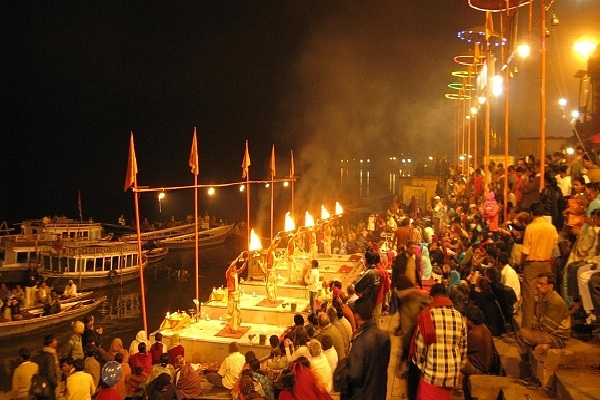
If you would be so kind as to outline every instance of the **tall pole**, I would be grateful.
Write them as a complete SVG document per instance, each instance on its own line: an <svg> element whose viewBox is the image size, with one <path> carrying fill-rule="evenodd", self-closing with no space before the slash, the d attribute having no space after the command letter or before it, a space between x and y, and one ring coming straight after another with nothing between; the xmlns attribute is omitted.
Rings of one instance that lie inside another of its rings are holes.
<svg viewBox="0 0 600 400"><path fill-rule="evenodd" d="M544 186L545 160L546 150L546 0L541 0L541 62L540 85L540 186L539 190L541 191Z"/></svg>
<svg viewBox="0 0 600 400"><path fill-rule="evenodd" d="M491 77L490 75L492 70L491 65L493 61L491 56L491 52L489 43L488 41L487 48L486 58L487 66L486 78L485 95L486 99L485 106L485 126L484 149L484 159L485 187L484 192L487 193L488 185L490 183L491 179L489 168L490 147L490 104L491 90L490 85L491 81Z"/></svg>
<svg viewBox="0 0 600 400"><path fill-rule="evenodd" d="M504 116L504 171L503 194L503 219L506 223L508 214L508 163L509 141L509 88L510 70L507 59L503 50L502 56L503 64L505 68L505 75L504 79L505 83ZM506 37L504 30L503 16L501 13L502 36ZM509 12L507 9L507 15Z"/></svg>
<svg viewBox="0 0 600 400"><path fill-rule="evenodd" d="M295 177L294 179L295 172L294 159L293 154L293 150L291 150L290 153L290 169L291 191L291 217L295 222L295 218L296 214L294 207L294 191Z"/></svg>
<svg viewBox="0 0 600 400"><path fill-rule="evenodd" d="M271 180L270 184L271 188L270 209L270 235L271 241L274 237L273 233L274 229L273 227L274 221L273 222L274 216L274 187L275 165L275 150L273 145L272 149L272 153L270 162L271 166Z"/></svg>

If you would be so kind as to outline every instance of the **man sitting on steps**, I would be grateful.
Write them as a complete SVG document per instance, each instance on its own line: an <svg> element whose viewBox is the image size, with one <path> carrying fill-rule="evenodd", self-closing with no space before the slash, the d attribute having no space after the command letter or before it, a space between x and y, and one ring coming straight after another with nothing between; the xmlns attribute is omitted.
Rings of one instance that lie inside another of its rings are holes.
<svg viewBox="0 0 600 400"><path fill-rule="evenodd" d="M537 281L537 301L535 307L535 317L532 325L532 329L521 328L516 334L515 338L519 346L519 350L522 361L519 366L522 378L529 378L529 383L540 386L535 377L532 378L531 361L528 352L531 349L540 354L542 354L551 348L560 349L565 347L570 336L571 324L569 309L560 295L555 291L556 279L552 273L546 272L538 274Z"/></svg>

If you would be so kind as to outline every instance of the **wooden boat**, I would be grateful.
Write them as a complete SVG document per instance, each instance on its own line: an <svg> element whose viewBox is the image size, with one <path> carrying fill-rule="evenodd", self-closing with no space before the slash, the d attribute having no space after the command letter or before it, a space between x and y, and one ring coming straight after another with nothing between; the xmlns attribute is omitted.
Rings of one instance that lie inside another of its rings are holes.
<svg viewBox="0 0 600 400"><path fill-rule="evenodd" d="M172 237L181 235L195 231L194 230L194 223L188 224L179 225L159 230L150 231L141 233L140 238L143 243L150 241L157 241L166 239ZM130 243L137 243L138 239L137 233L133 233L129 234L125 234L118 239L123 242Z"/></svg>
<svg viewBox="0 0 600 400"><path fill-rule="evenodd" d="M231 224L200 231L198 233L198 247L205 247L217 245L224 243L227 238L232 231L235 224ZM157 241L157 244L162 247L177 249L194 248L196 235L192 232L187 234L172 237L162 240Z"/></svg>
<svg viewBox="0 0 600 400"><path fill-rule="evenodd" d="M21 336L34 333L39 335L41 330L50 328L57 325L74 320L96 309L102 303L106 300L106 295L96 299L90 299L66 303L61 305L62 310L58 313L49 315L35 314L32 318L15 321L3 322L0 323L0 339L6 339L12 337Z"/></svg>
<svg viewBox="0 0 600 400"><path fill-rule="evenodd" d="M83 292L78 292L75 296L63 299L58 300L62 304L60 305L77 302L88 298L94 293L91 291L87 291ZM35 305L30 307L23 307L22 306L21 311L26 311L39 310L43 309L43 307L39 302Z"/></svg>
<svg viewBox="0 0 600 400"><path fill-rule="evenodd" d="M163 247L158 247L147 250L144 250L143 254L147 259L149 264L161 261L166 257L169 251L169 248Z"/></svg>
<svg viewBox="0 0 600 400"><path fill-rule="evenodd" d="M109 240L112 236L104 235L102 225L94 222L78 222L64 217L52 219L46 217L42 219L35 219L23 221L20 225L20 232L15 234L13 228L8 228L5 222L0 227L0 283L14 284L23 282L24 271L28 268L28 264L31 260L37 265L40 259L40 252L50 250L53 244L57 242L57 237L61 234L61 240L65 245L71 243L92 243Z"/></svg>
<svg viewBox="0 0 600 400"><path fill-rule="evenodd" d="M138 278L140 270L140 263L138 259L138 250L137 245L117 242L100 242L90 245L66 245L60 253L49 251L41 251L41 258L44 270L39 272L48 279L48 285L62 287L67 284L68 280L72 280L77 284L78 290L90 290L127 282ZM147 260L142 260L141 266L147 265Z"/></svg>

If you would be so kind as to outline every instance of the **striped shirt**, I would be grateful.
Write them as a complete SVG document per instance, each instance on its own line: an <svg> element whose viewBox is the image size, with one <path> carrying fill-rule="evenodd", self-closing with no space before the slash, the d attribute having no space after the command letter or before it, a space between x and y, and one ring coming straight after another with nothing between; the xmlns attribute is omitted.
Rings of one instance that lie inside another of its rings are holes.
<svg viewBox="0 0 600 400"><path fill-rule="evenodd" d="M416 351L413 360L422 373L422 377L426 382L439 387L452 388L458 386L459 371L467 364L467 327L460 313L452 307L448 306L432 307L430 312L436 335L436 341L429 345L425 344L423 336L417 326Z"/></svg>

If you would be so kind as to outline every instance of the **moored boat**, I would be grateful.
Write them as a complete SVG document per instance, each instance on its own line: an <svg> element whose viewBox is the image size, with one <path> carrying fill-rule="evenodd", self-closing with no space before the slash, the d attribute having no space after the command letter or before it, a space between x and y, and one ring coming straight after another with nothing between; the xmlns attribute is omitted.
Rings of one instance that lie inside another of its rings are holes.
<svg viewBox="0 0 600 400"><path fill-rule="evenodd" d="M42 219L27 220L20 223L20 233L12 233L15 228L8 228L4 222L0 233L0 283L14 284L22 282L24 274L30 261L38 264L40 257L40 253L51 249L53 244L57 242L58 234L63 244L76 243L92 243L109 240L111 236L104 235L102 224L91 222L79 222L62 217L51 219L46 217Z"/></svg>
<svg viewBox="0 0 600 400"><path fill-rule="evenodd" d="M89 298L94 293L91 291L86 291L84 292L80 292L73 296L66 298L60 298L59 301L61 304L61 306L65 304L76 302ZM43 305L41 303L37 303L36 305L29 307L23 307L22 306L21 311L30 311L38 309L43 309Z"/></svg>
<svg viewBox="0 0 600 400"><path fill-rule="evenodd" d="M145 232L140 233L140 238L143 243L150 241L157 241L189 233L194 231L194 224L189 224L179 225L163 229ZM131 243L137 243L138 239L137 233L131 233L122 236L118 239L122 242Z"/></svg>
<svg viewBox="0 0 600 400"><path fill-rule="evenodd" d="M147 259L149 264L152 263L158 262L164 259L167 255L169 251L169 248L163 247L158 247L147 250L144 250L143 254Z"/></svg>
<svg viewBox="0 0 600 400"><path fill-rule="evenodd" d="M79 290L86 290L100 288L122 283L135 279L139 276L140 265L145 266L148 260L138 261L138 245L114 242L85 245L66 245L62 251L58 253L50 250L41 252L41 257L44 268L41 272L48 280L48 285L61 287L71 280L75 282Z"/></svg>
<svg viewBox="0 0 600 400"><path fill-rule="evenodd" d="M224 243L233 230L234 224L230 224L213 228L206 230L198 231L198 247L204 247L218 245ZM162 240L155 241L159 246L168 248L177 249L194 248L196 244L196 236L195 232L172 237Z"/></svg>
<svg viewBox="0 0 600 400"><path fill-rule="evenodd" d="M20 336L34 333L39 334L40 330L47 329L60 324L71 321L84 315L96 309L102 303L106 300L106 295L95 299L89 299L61 304L61 311L55 314L45 315L41 314L33 315L30 319L26 319L4 322L0 322L0 339L6 339L12 337Z"/></svg>

